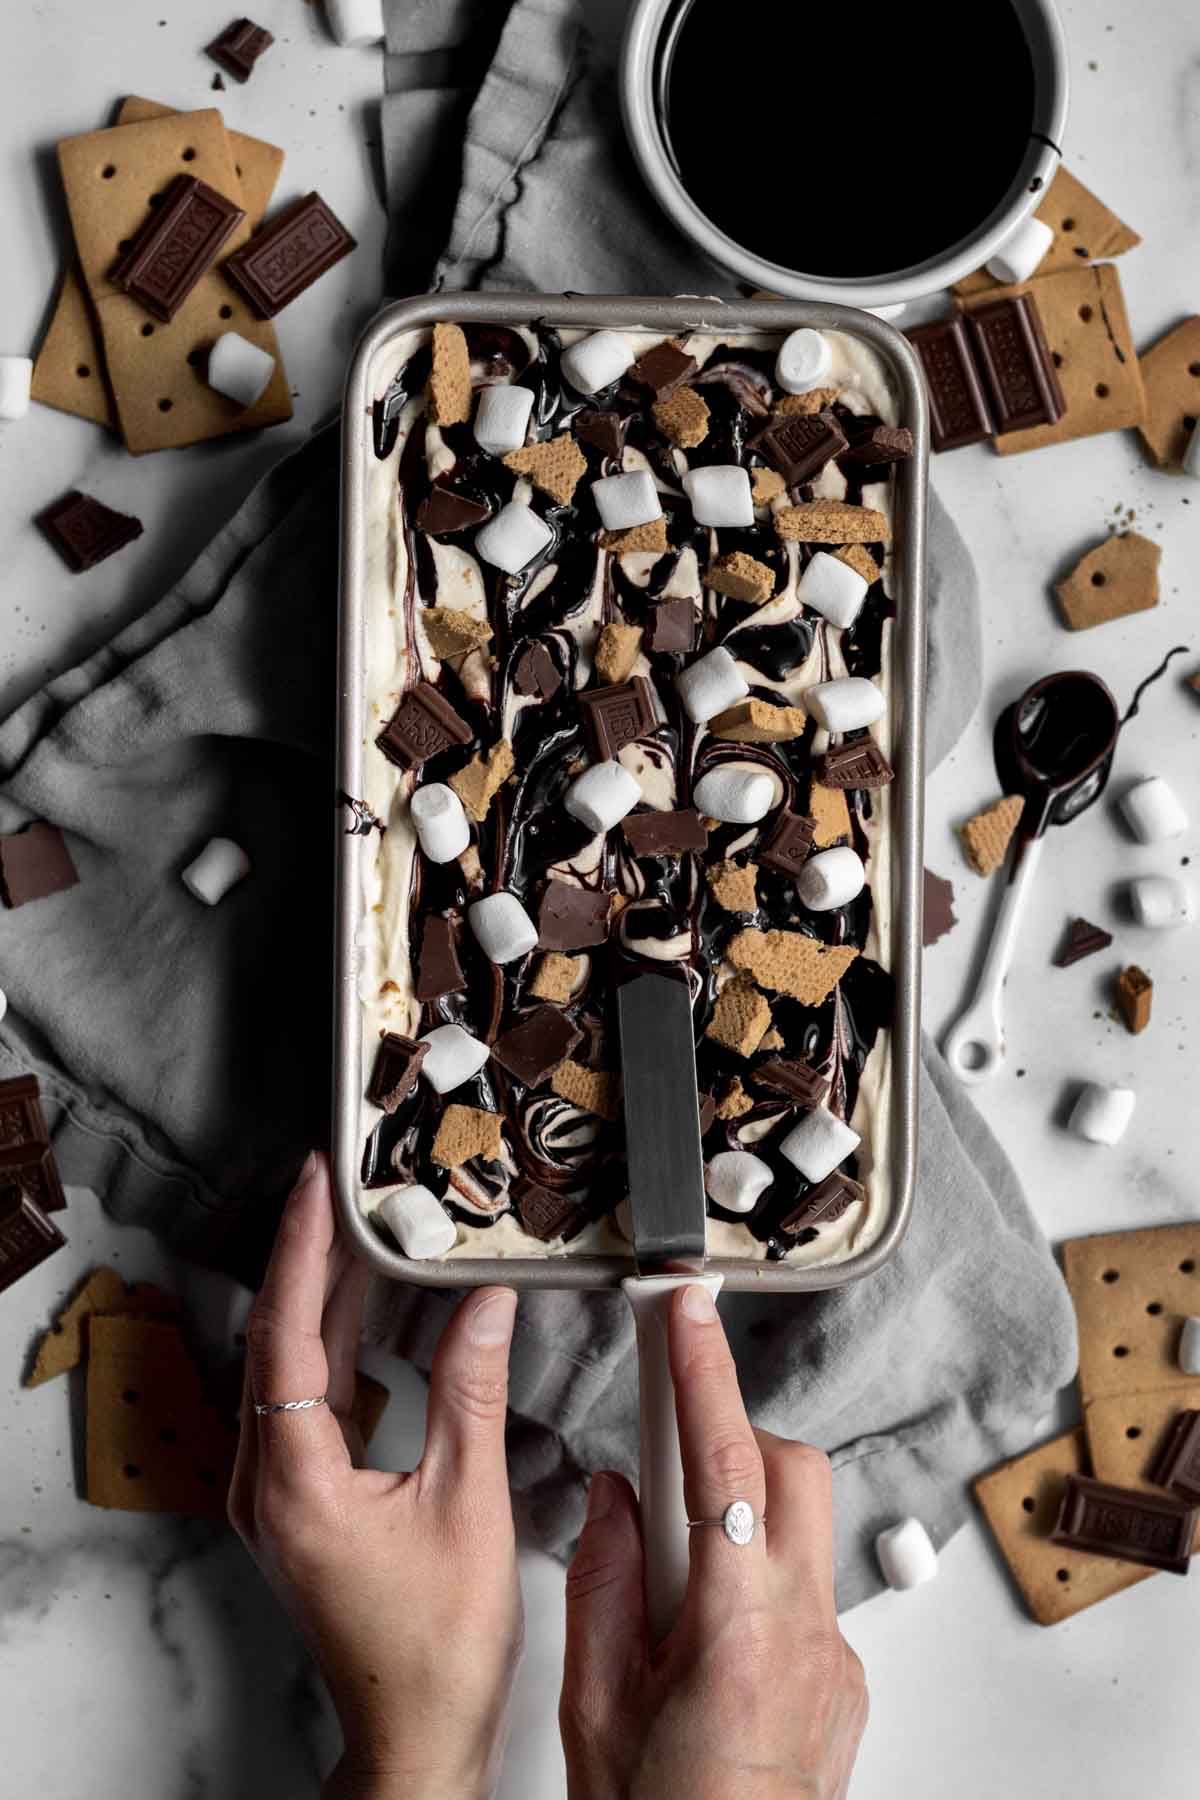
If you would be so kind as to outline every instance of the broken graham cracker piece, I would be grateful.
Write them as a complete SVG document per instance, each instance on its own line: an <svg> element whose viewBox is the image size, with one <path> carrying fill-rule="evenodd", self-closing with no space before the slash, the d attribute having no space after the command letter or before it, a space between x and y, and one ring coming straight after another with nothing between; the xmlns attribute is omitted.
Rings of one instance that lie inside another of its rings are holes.
<svg viewBox="0 0 1200 1800"><path fill-rule="evenodd" d="M786 491L786 483L783 476L779 471L765 467L757 467L752 470L752 499L755 506L765 506Z"/></svg>
<svg viewBox="0 0 1200 1800"><path fill-rule="evenodd" d="M772 1023L769 1005L751 980L740 974L727 982L718 995L712 1016L705 1029L705 1035L747 1059L754 1054Z"/></svg>
<svg viewBox="0 0 1200 1800"><path fill-rule="evenodd" d="M758 605L770 600L774 591L775 577L770 567L744 552L738 551L721 556L711 564L704 578L704 585L714 591L738 600Z"/></svg>
<svg viewBox="0 0 1200 1800"><path fill-rule="evenodd" d="M729 1080L715 1106L715 1117L727 1121L743 1116L753 1108L754 1102L747 1093L739 1077L735 1076Z"/></svg>
<svg viewBox="0 0 1200 1800"><path fill-rule="evenodd" d="M850 834L849 806L845 790L828 787L814 780L811 784L807 811L814 824L813 844L817 848L828 848Z"/></svg>
<svg viewBox="0 0 1200 1800"><path fill-rule="evenodd" d="M852 544L834 551L835 557L857 572L870 585L880 579L881 569L874 559L862 544Z"/></svg>
<svg viewBox="0 0 1200 1800"><path fill-rule="evenodd" d="M737 934L726 947L729 961L763 987L792 997L809 1007L820 1006L860 953L854 946L827 946L802 931L778 928L765 931L749 928Z"/></svg>
<svg viewBox="0 0 1200 1800"><path fill-rule="evenodd" d="M570 999L578 982L582 958L551 951L541 958L529 986L530 993L537 998L561 1004Z"/></svg>
<svg viewBox="0 0 1200 1800"><path fill-rule="evenodd" d="M670 548L667 535L667 521L664 514L654 520L622 530L603 530L600 540L602 547L618 554L635 551L666 553Z"/></svg>
<svg viewBox="0 0 1200 1800"><path fill-rule="evenodd" d="M590 1113L612 1123L620 1116L620 1076L607 1071L589 1068L569 1057L558 1065L550 1080L551 1089L561 1097Z"/></svg>
<svg viewBox="0 0 1200 1800"><path fill-rule="evenodd" d="M419 615L433 653L439 660L465 655L471 650L489 641L493 634L488 622L469 612L452 608L435 606L422 608Z"/></svg>
<svg viewBox="0 0 1200 1800"><path fill-rule="evenodd" d="M717 903L730 912L754 912L757 907L756 883L758 870L756 864L739 865L732 861L722 861L707 868L705 872L708 885Z"/></svg>
<svg viewBox="0 0 1200 1800"><path fill-rule="evenodd" d="M433 1161L442 1168L453 1169L475 1158L491 1161L499 1158L503 1150L502 1120L499 1114L458 1103L451 1103L445 1107L430 1153Z"/></svg>
<svg viewBox="0 0 1200 1800"><path fill-rule="evenodd" d="M504 455L502 459L505 466L514 472L528 477L536 487L547 494L560 505L570 504L579 480L587 471L587 461L571 434L566 432L553 439L519 448Z"/></svg>
<svg viewBox="0 0 1200 1800"><path fill-rule="evenodd" d="M84 1360L86 1333L93 1317L100 1315L171 1318L179 1313L179 1303L175 1298L150 1283L127 1284L112 1268L101 1266L88 1276L37 1346L34 1363L25 1385L35 1387L75 1368Z"/></svg>
<svg viewBox="0 0 1200 1800"><path fill-rule="evenodd" d="M1053 1625L1153 1575L1155 1571L1115 1559L1085 1553L1054 1544L1051 1539L1068 1475L1090 1472L1084 1433L1077 1428L1002 1464L973 1482L974 1493L1031 1616L1041 1625Z"/></svg>
<svg viewBox="0 0 1200 1800"><path fill-rule="evenodd" d="M605 685L616 685L623 682L631 675L640 651L643 637L643 628L619 622L609 622L602 629L595 654L595 666L597 674Z"/></svg>
<svg viewBox="0 0 1200 1800"><path fill-rule="evenodd" d="M459 797L467 813L475 822L480 823L486 818L493 797L514 770L514 758L511 743L503 738L483 755L477 753L466 766L448 777L448 783Z"/></svg>
<svg viewBox="0 0 1200 1800"><path fill-rule="evenodd" d="M844 545L854 543L890 542L891 526L885 515L877 510L839 501L821 499L780 509L774 515L774 526L780 539L820 545Z"/></svg>
<svg viewBox="0 0 1200 1800"><path fill-rule="evenodd" d="M807 724L807 715L800 706L776 706L767 701L751 698L736 703L712 719L707 727L713 735L727 741L762 744L786 742L802 736Z"/></svg>
<svg viewBox="0 0 1200 1800"><path fill-rule="evenodd" d="M682 385L665 398L654 403L652 410L655 421L665 436L676 445L685 449L697 447L707 436L710 416L706 401L693 389Z"/></svg>
<svg viewBox="0 0 1200 1800"><path fill-rule="evenodd" d="M1110 538L1086 553L1065 578L1054 586L1064 623L1073 630L1082 630L1157 606L1159 598L1158 574L1162 546L1133 531Z"/></svg>
<svg viewBox="0 0 1200 1800"><path fill-rule="evenodd" d="M1024 796L1010 795L1004 797L968 820L958 830L967 863L979 875L985 877L995 872L1003 863L1014 831L1024 809Z"/></svg>
<svg viewBox="0 0 1200 1800"><path fill-rule="evenodd" d="M1145 414L1138 428L1146 451L1159 467L1179 471L1200 414L1200 317L1191 317L1161 338L1139 358L1145 397Z"/></svg>
<svg viewBox="0 0 1200 1800"><path fill-rule="evenodd" d="M1114 214L1073 175L1060 165L1033 216L1054 230L1054 240L1035 272L1037 277L1120 255L1142 243L1141 237ZM952 291L962 297L993 290L1002 285L983 269L954 282Z"/></svg>
<svg viewBox="0 0 1200 1800"><path fill-rule="evenodd" d="M814 416L833 404L837 400L840 390L836 388L816 388L802 394L788 394L781 397L774 409L773 417L801 416Z"/></svg>
<svg viewBox="0 0 1200 1800"><path fill-rule="evenodd" d="M1153 984L1150 977L1138 966L1130 965L1122 970L1116 982L1115 995L1118 1010L1127 1029L1132 1034L1140 1034L1150 1023L1152 1006Z"/></svg>
<svg viewBox="0 0 1200 1800"><path fill-rule="evenodd" d="M427 387L427 408L430 421L439 425L464 423L470 419L471 397L470 355L465 335L460 325L440 322L433 325L431 344L432 361Z"/></svg>

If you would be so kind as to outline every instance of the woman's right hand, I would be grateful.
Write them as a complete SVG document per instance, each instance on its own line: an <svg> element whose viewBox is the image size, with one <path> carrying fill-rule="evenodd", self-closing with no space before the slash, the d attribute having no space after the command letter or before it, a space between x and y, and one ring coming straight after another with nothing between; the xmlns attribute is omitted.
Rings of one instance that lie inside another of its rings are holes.
<svg viewBox="0 0 1200 1800"><path fill-rule="evenodd" d="M566 1662L560 1714L571 1800L641 1800L674 1793L691 1800L837 1800L845 1794L868 1712L863 1667L840 1634L834 1600L830 1464L824 1453L750 1427L718 1312L705 1287L694 1284L674 1294L668 1329L689 1519L719 1519L733 1499L746 1498L765 1522L748 1547L737 1547L709 1525L691 1531L689 1582L679 1618L661 1647L648 1644L643 1593L643 1551L636 1497L623 1477L604 1474L592 1478L587 1519L568 1577Z"/></svg>

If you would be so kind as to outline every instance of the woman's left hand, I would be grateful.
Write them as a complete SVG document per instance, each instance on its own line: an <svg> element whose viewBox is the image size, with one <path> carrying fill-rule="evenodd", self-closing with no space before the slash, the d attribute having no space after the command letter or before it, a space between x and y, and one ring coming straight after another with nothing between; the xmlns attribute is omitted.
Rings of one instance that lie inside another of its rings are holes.
<svg viewBox="0 0 1200 1800"><path fill-rule="evenodd" d="M503 1749L510 1689L522 1642L522 1615L504 1445L508 1355L517 1296L507 1288L485 1288L465 1298L439 1344L430 1384L426 1441L421 1462L410 1474L361 1468L363 1446L349 1419L367 1271L336 1237L327 1161L311 1156L284 1212L265 1281L249 1320L240 1445L229 1498L230 1520L313 1649L327 1681L342 1725L346 1752L326 1794L368 1800L420 1794L423 1800L473 1800L494 1790ZM302 1399L327 1394L328 1406L257 1416L252 1404Z"/></svg>

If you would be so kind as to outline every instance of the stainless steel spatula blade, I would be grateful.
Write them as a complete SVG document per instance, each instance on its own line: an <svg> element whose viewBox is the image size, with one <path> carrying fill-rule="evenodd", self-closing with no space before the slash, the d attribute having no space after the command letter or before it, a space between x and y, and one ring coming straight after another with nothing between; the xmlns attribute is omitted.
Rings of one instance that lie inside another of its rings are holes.
<svg viewBox="0 0 1200 1800"><path fill-rule="evenodd" d="M706 1203L699 1127L692 1012L689 986L684 980L647 971L623 985L618 994L628 1172L636 1261L640 1271L704 1266Z"/></svg>

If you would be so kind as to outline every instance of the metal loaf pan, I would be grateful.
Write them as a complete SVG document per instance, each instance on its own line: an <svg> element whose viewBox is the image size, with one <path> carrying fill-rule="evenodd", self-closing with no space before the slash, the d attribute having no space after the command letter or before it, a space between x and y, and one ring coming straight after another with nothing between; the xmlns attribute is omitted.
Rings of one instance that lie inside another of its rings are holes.
<svg viewBox="0 0 1200 1800"><path fill-rule="evenodd" d="M872 315L846 306L796 301L724 301L711 297L587 297L521 293L446 293L401 301L381 312L361 338L351 362L344 399L339 656L339 786L348 795L360 794L363 757L366 487L372 460L372 403L396 370L394 350L403 334L444 321L522 326L538 318L569 329L626 328L676 334L691 331L786 331L805 326L834 329L862 339L886 362L896 383L904 421L914 432L914 456L896 469L893 574L897 610L890 697L896 779L892 812L892 971L897 996L892 1031L891 1120L893 1211L879 1239L864 1253L827 1266L798 1267L757 1260L711 1259L729 1291L811 1292L837 1287L874 1272L893 1253L904 1234L912 1208L916 1160L922 888L923 754L926 614L924 557L928 438L926 398L916 357L900 333ZM467 1287L496 1281L527 1288L605 1288L633 1272L632 1257L568 1255L411 1261L387 1245L359 1208L361 1023L355 947L360 907L359 861L366 839L346 832L339 812L337 834L334 1066L334 1177L340 1221L352 1244L378 1271L394 1279L435 1287Z"/></svg>

